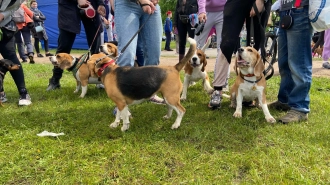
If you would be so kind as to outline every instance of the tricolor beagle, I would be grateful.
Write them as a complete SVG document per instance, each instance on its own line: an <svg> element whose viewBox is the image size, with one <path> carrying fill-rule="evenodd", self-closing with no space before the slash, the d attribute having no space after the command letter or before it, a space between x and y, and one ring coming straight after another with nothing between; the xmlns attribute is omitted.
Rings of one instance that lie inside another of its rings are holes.
<svg viewBox="0 0 330 185"><path fill-rule="evenodd" d="M167 105L168 113L163 117L167 119L171 117L173 109L177 112L177 117L171 128L174 129L178 128L185 113L185 108L180 103L180 94L182 90L182 85L179 72L194 54L196 50L196 41L191 38L186 39L190 42L190 47L188 52L182 60L174 66L161 66L127 67L120 67L110 60L105 58L95 64L95 71L101 79L105 87L105 90L108 96L116 105L118 109L115 121L109 125L114 128L120 124L120 119L123 118L123 125L121 128L122 131L129 129L129 116L128 105L139 103L145 100L147 100L154 95L159 92L161 93Z"/></svg>
<svg viewBox="0 0 330 185"><path fill-rule="evenodd" d="M49 57L50 60L54 66L58 66L59 67L63 70L67 70L72 71L77 83L74 93L77 93L80 89L81 87L82 91L79 97L83 98L86 94L87 92L87 88L88 84L101 84L101 82L96 74L94 69L95 67L95 60L107 56L116 57L118 54L117 50L117 46L112 43L105 43L104 45L100 46L100 50L104 53L94 54L86 61L88 62L83 62L79 61L79 59L69 54L65 53L59 53L54 56Z"/></svg>
<svg viewBox="0 0 330 185"><path fill-rule="evenodd" d="M237 74L236 80L230 91L231 99L231 103L230 107L236 107L236 112L232 115L235 117L242 117L242 105L243 101L253 101L257 99L259 104L263 111L267 122L273 123L277 121L270 115L266 101L266 81L263 73L264 69L264 65L260 55L257 50L252 47L246 47L244 48L239 48L237 53L235 65L236 74Z"/></svg>
<svg viewBox="0 0 330 185"><path fill-rule="evenodd" d="M181 96L181 100L186 100L187 96L187 90L189 86L189 85L202 79L203 80L203 84L204 90L210 94L215 90L211 87L209 77L205 69L207 62L205 53L205 49L208 48L209 45L211 41L211 37L210 36L206 43L202 48L203 49L197 49L196 52L191 59L185 66L184 69L185 73L183 87L183 91Z"/></svg>

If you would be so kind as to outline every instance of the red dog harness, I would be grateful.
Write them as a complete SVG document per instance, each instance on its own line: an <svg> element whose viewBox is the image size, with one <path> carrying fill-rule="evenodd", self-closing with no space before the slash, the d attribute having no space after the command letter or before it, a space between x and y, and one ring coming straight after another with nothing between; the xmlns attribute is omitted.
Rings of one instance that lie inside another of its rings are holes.
<svg viewBox="0 0 330 185"><path fill-rule="evenodd" d="M106 69L109 65L114 63L116 61L112 59L109 61L109 62L103 65L102 66L98 71L98 76L101 76L103 71L105 70L105 67Z"/></svg>

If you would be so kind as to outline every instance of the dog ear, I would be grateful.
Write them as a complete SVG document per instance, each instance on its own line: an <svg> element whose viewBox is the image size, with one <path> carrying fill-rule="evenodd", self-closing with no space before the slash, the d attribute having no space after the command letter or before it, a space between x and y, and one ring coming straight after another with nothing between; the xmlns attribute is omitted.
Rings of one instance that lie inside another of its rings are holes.
<svg viewBox="0 0 330 185"><path fill-rule="evenodd" d="M258 77L262 75L265 67L262 59L260 55L261 54L257 54L257 62L254 68L254 75Z"/></svg>
<svg viewBox="0 0 330 185"><path fill-rule="evenodd" d="M204 60L201 71L204 72L205 70L206 64L207 66L207 61L205 56L204 55Z"/></svg>
<svg viewBox="0 0 330 185"><path fill-rule="evenodd" d="M237 61L237 57L236 55L235 60L234 69L236 73L237 76L238 74L238 70L237 63L238 59Z"/></svg>

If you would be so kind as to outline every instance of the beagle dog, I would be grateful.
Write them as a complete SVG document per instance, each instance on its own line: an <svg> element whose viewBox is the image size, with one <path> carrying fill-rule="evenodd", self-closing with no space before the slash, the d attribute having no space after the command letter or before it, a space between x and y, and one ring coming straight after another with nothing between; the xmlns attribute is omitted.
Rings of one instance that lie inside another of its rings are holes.
<svg viewBox="0 0 330 185"><path fill-rule="evenodd" d="M7 71L18 70L20 67L20 65L14 63L10 60L6 59L1 59L0 62L0 90L4 89L3 88L4 78L7 72ZM1 100L0 101L0 106L3 106Z"/></svg>
<svg viewBox="0 0 330 185"><path fill-rule="evenodd" d="M186 110L180 103L180 94L182 90L182 84L180 78L180 71L193 55L196 51L196 41L191 38L186 39L190 42L190 47L185 57L178 63L174 66L154 66L132 67L124 66L126 67L120 67L114 63L116 62L108 58L104 58L98 62L96 62L95 71L101 79L105 87L105 90L108 96L117 106L117 114L114 122L110 124L111 129L117 127L120 123L121 119L123 119L123 125L120 129L123 131L129 130L129 114L128 105L136 104L148 99L160 91L167 105L168 110L166 115L164 116L165 120L170 118L174 109L177 114L177 118L171 128L176 130L180 125Z"/></svg>
<svg viewBox="0 0 330 185"><path fill-rule="evenodd" d="M243 101L253 101L258 99L259 106L261 106L265 116L266 121L271 123L275 123L276 121L270 113L266 101L266 81L263 72L265 67L261 57L257 50L252 47L245 47L243 48L239 48L237 53L235 65L235 69L237 76L235 82L230 91L230 95L231 103L230 107L236 108L236 112L232 115L237 118L242 117L242 105Z"/></svg>
<svg viewBox="0 0 330 185"><path fill-rule="evenodd" d="M206 48L208 48L211 42L211 37L209 37L202 49L197 49L196 52L191 59L185 66L184 69L185 73L183 87L183 91L181 96L181 100L186 100L187 96L187 90L190 85L202 79L203 81L203 86L205 91L210 94L215 90L211 87L209 77L206 71L205 70L207 63L205 52Z"/></svg>
<svg viewBox="0 0 330 185"><path fill-rule="evenodd" d="M99 59L103 57L109 56L115 58L118 54L117 47L115 44L111 43L104 43L106 44L100 46L101 53L91 55L87 61L88 62L83 62L78 59L80 58L77 58L69 54L65 53L59 53L54 56L49 57L50 60L53 65L59 67L63 70L73 71L73 74L76 80L76 88L74 92L75 93L79 92L80 88L82 89L80 96L82 98L84 98L87 92L87 88L88 84L100 84L102 83L99 79L94 69L95 67L95 60Z"/></svg>

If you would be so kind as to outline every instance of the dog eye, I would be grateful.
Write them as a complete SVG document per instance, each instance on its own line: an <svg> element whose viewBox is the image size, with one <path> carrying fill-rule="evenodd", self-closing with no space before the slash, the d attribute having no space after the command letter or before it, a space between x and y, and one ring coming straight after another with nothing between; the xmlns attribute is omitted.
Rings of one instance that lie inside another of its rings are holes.
<svg viewBox="0 0 330 185"><path fill-rule="evenodd" d="M203 55L200 53L198 53L197 56L199 56L199 57Z"/></svg>
<svg viewBox="0 0 330 185"><path fill-rule="evenodd" d="M252 49L248 49L249 52L253 52Z"/></svg>

